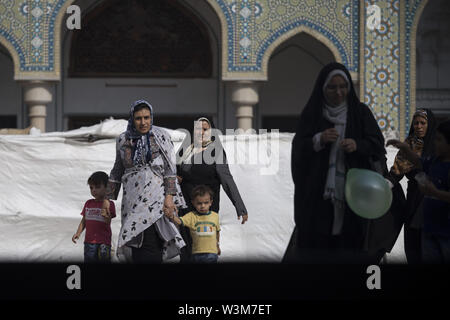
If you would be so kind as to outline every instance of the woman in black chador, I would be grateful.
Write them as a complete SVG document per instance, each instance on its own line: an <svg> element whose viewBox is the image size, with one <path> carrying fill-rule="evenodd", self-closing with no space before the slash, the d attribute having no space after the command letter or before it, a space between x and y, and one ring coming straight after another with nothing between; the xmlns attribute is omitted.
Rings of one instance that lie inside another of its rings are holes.
<svg viewBox="0 0 450 320"><path fill-rule="evenodd" d="M358 99L348 71L341 63L330 63L322 69L316 81L312 94L301 115L292 146L291 170L295 186L294 208L296 228L283 261L330 263L378 263L386 251L391 249L398 234L391 213L372 221L360 217L353 213L346 203L344 194L346 173L351 168L375 169L378 165L380 173L387 173L384 143L384 138L369 108Z"/></svg>
<svg viewBox="0 0 450 320"><path fill-rule="evenodd" d="M220 187L222 187L236 209L237 219L242 218L242 225L248 220L248 213L232 175L231 174L228 166L224 149L218 137L218 133L214 128L212 121L204 117L196 120L193 135L193 142L188 135L177 153L178 157L177 174L181 187L182 192L188 208L180 210L179 214L182 216L190 211L195 210L191 201L191 193L195 186L202 185L208 185L212 190L214 195L211 210L215 212L219 213L220 203ZM186 245L181 251L181 262L189 262L191 257L191 239L189 230L185 227L180 230Z"/></svg>

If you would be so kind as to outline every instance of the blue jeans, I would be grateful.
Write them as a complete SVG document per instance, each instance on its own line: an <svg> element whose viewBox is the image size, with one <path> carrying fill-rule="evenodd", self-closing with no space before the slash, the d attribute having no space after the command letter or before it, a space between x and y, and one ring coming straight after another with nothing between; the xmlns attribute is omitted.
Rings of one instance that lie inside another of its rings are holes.
<svg viewBox="0 0 450 320"><path fill-rule="evenodd" d="M422 258L424 263L429 264L450 264L450 237L446 237L442 236L423 233L422 236Z"/></svg>
<svg viewBox="0 0 450 320"><path fill-rule="evenodd" d="M217 263L218 257L218 255L213 253L200 253L196 254L192 254L192 262L197 263Z"/></svg>
<svg viewBox="0 0 450 320"><path fill-rule="evenodd" d="M85 243L84 246L84 262L86 263L99 262L106 263L110 263L111 257L111 246L105 244Z"/></svg>

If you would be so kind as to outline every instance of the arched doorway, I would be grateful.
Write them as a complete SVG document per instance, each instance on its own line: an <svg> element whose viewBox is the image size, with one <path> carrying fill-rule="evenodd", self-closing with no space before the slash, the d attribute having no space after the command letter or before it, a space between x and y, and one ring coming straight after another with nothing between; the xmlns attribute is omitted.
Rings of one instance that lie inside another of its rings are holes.
<svg viewBox="0 0 450 320"><path fill-rule="evenodd" d="M128 1L112 0L95 2L83 0L74 2L83 10L81 31L67 31L63 40L62 80L60 106L64 120L61 125L65 130L96 123L107 117L128 118L128 107L132 101L143 98L148 100L155 108L155 124L173 129L192 127L192 121L200 115L210 116L217 122L219 103L219 45L220 23L212 10L206 2L170 0L136 0Z"/></svg>
<svg viewBox="0 0 450 320"><path fill-rule="evenodd" d="M22 102L20 85L14 80L14 64L11 56L5 47L0 44L0 122L0 128L20 128L27 125L22 122L24 121L23 114L24 112Z"/></svg>
<svg viewBox="0 0 450 320"><path fill-rule="evenodd" d="M450 2L443 0L428 1L420 17L417 29L416 44L416 109L423 107L431 108L439 119L450 117L450 19Z"/></svg>
<svg viewBox="0 0 450 320"><path fill-rule="evenodd" d="M270 57L268 71L268 81L262 84L260 91L260 101L257 112L260 123L259 127L267 129L278 129L285 132L294 132L298 118L312 91L315 80L321 68L329 62L335 61L333 53L323 44L310 35L302 32L298 34L281 44Z"/></svg>

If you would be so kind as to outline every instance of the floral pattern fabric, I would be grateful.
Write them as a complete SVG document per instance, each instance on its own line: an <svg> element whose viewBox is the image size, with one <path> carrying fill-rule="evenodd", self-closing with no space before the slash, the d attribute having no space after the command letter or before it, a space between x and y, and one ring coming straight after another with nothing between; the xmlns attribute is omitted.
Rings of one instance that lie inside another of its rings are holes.
<svg viewBox="0 0 450 320"><path fill-rule="evenodd" d="M169 135L161 128L153 126L152 133L160 152L152 153L152 160L148 163L141 165L134 165L132 157L133 144L123 132L118 138L116 145L116 161L110 176L110 182L115 183L116 192L121 183L123 187L123 194L121 210L122 226L119 234L118 247L118 253L127 246L139 247L142 240L143 231L155 223L160 236L164 241L163 258L170 258L177 255L179 251L185 244L177 228L164 216L163 211L165 196L167 188L164 180L174 181L176 191L173 197L175 206L182 208L186 207L179 185L176 179L175 156L172 142Z"/></svg>

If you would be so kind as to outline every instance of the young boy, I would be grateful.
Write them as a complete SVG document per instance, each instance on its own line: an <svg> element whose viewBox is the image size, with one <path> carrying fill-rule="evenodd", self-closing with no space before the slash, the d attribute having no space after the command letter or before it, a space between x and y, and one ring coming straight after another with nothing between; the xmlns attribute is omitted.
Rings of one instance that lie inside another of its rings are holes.
<svg viewBox="0 0 450 320"><path fill-rule="evenodd" d="M83 217L78 227L77 232L73 235L72 240L74 244L86 227L86 232L84 246L84 262L104 262L109 263L111 259L111 230L110 225L111 221L116 215L113 201L106 199L106 190L108 182L108 175L104 172L94 172L89 178L88 183L93 199L87 200L81 213Z"/></svg>
<svg viewBox="0 0 450 320"><path fill-rule="evenodd" d="M208 186L200 185L193 188L191 197L193 205L196 210L192 211L181 217L176 216L173 212L165 212L165 215L178 226L183 225L190 229L192 240L192 262L199 263L216 263L221 252L219 245L220 232L219 215L215 212L209 210L212 204L213 194L212 190Z"/></svg>
<svg viewBox="0 0 450 320"><path fill-rule="evenodd" d="M431 158L421 159L410 149L408 145L396 140L390 140L387 144L391 144L405 152L408 158L418 169L422 169L428 177L424 180L419 180L419 188L424 195L423 208L423 216L422 249L423 261L426 263L450 263L450 184L449 180L450 166L450 121L445 121L439 125L434 139L435 153L435 157Z"/></svg>

